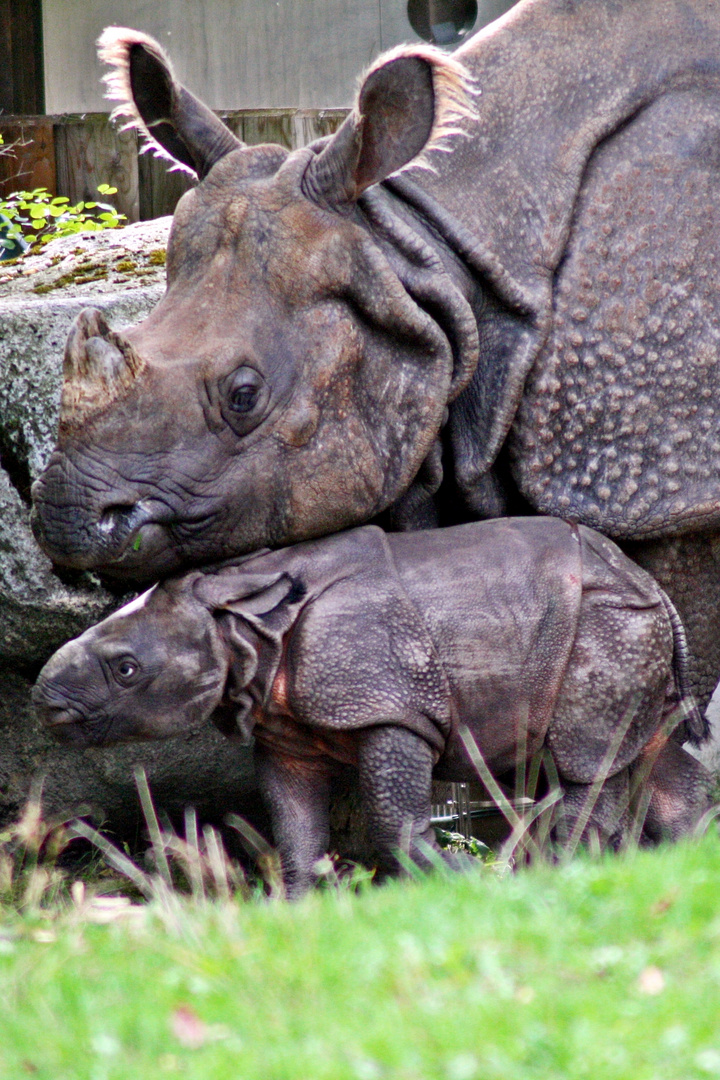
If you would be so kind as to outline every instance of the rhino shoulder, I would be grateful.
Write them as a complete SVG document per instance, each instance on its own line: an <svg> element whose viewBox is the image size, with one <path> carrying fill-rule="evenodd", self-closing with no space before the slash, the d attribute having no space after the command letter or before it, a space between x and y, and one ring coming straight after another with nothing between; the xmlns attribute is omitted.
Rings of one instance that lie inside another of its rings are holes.
<svg viewBox="0 0 720 1080"><path fill-rule="evenodd" d="M441 750L451 727L449 685L443 666L422 618L407 595L396 572L383 531L374 527L365 527L348 534L349 544L336 544L349 558L304 607L287 642L288 696L293 713L300 721L319 727L350 730L381 724L395 724L408 728ZM334 538L322 545L329 548Z"/></svg>

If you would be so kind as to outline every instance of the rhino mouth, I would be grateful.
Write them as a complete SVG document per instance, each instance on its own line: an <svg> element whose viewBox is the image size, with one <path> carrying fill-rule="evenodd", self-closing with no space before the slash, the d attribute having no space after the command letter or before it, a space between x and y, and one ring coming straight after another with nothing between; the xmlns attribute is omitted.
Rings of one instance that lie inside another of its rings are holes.
<svg viewBox="0 0 720 1080"><path fill-rule="evenodd" d="M49 725L52 736L59 742L75 746L101 746L116 740L112 737L113 718L101 718L90 720L67 720Z"/></svg>
<svg viewBox="0 0 720 1080"><path fill-rule="evenodd" d="M113 507L104 512L98 523L97 533L108 540L88 556L88 565L105 576L125 578L130 574L134 580L154 579L161 574L166 574L192 560L193 547L198 541L205 551L204 538L208 529L217 529L219 514L205 513L201 516L177 518L169 508L140 503L132 507ZM67 557L63 554L63 562L67 563Z"/></svg>
<svg viewBox="0 0 720 1080"><path fill-rule="evenodd" d="M63 696L51 687L44 687L41 682L34 689L32 697L34 707L43 725L58 741L75 745L98 745L107 741L113 722L113 717L102 717L88 718L79 707L69 703Z"/></svg>
<svg viewBox="0 0 720 1080"><path fill-rule="evenodd" d="M94 521L80 516L74 507L66 511L36 502L31 514L31 525L37 542L55 563L79 570L94 568L103 573L123 572L128 569L142 571L143 565L152 563L156 573L158 566L164 567L164 556L174 544L173 535L175 531L184 531L184 523L177 520L169 507L153 500L140 500L133 504L117 504L106 507Z"/></svg>
<svg viewBox="0 0 720 1080"><path fill-rule="evenodd" d="M125 579L141 582L169 573L192 558L192 552L198 544L204 549L204 536L208 529L218 534L220 510L207 499L178 515L172 504L172 496L155 493L145 495L128 492L129 497L83 507L58 498L57 468L49 467L33 486L31 524L36 541L56 565L77 570L94 569L105 577Z"/></svg>

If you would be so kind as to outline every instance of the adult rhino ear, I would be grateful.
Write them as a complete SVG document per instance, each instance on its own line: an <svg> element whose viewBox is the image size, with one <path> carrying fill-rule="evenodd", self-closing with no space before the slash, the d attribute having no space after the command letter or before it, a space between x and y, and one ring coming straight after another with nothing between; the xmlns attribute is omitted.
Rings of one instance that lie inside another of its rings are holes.
<svg viewBox="0 0 720 1080"><path fill-rule="evenodd" d="M440 147L443 139L456 130L461 117L474 115L471 100L473 91L469 74L457 60L429 46L402 46L378 58L362 79L354 108L339 129L310 163L303 179L303 191L312 201L335 208L354 202L365 189L406 166L422 153Z"/></svg>
<svg viewBox="0 0 720 1080"><path fill-rule="evenodd" d="M111 66L111 71L103 77L108 89L107 97L120 102L112 116L129 116L130 125L140 130L155 153L174 162L176 166L203 178L216 162L227 154L244 146L209 108L196 98L175 79L169 59L155 40L139 31L120 27L107 27L97 42L99 59Z"/></svg>

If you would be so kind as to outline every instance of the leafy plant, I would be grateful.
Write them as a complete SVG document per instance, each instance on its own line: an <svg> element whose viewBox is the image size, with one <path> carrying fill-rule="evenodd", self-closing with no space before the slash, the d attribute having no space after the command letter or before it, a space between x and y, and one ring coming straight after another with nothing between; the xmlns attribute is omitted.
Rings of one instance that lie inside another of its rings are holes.
<svg viewBox="0 0 720 1080"><path fill-rule="evenodd" d="M0 247L9 250L16 250L27 245L30 252L35 251L51 240L63 236L118 227L126 220L125 215L118 212L109 202L81 201L72 206L67 196L53 196L44 188L38 188L31 191L17 191L0 201ZM102 183L98 188L99 195L108 196L117 193L117 188Z"/></svg>

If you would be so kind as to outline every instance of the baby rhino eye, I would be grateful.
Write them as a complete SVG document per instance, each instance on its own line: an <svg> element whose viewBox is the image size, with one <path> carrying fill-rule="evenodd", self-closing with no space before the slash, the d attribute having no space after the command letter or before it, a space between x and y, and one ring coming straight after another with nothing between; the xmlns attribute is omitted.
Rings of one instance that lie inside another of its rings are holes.
<svg viewBox="0 0 720 1080"><path fill-rule="evenodd" d="M132 656L127 655L116 658L112 663L111 667L113 674L117 681L124 685L130 685L140 670L140 666L136 659Z"/></svg>

